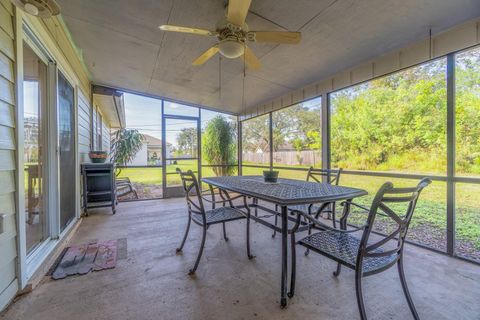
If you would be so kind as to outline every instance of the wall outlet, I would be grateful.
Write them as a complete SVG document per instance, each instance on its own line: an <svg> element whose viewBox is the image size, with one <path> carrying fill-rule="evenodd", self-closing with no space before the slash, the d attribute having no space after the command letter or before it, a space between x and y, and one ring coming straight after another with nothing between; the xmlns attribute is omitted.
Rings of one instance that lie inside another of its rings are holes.
<svg viewBox="0 0 480 320"><path fill-rule="evenodd" d="M0 214L0 234L3 234L5 231L5 227L4 227L6 215L4 214Z"/></svg>

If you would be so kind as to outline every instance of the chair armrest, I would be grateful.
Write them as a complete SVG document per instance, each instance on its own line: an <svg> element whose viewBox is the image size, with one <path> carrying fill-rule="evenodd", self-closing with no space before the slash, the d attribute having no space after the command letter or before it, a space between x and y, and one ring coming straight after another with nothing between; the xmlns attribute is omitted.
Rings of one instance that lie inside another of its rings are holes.
<svg viewBox="0 0 480 320"><path fill-rule="evenodd" d="M366 207L356 203L352 202L350 202L350 204L363 210L368 213L370 212L370 208ZM378 211L377 210L377 215L388 217L388 215L382 212ZM342 202L341 204L342 206L347 202ZM380 207L379 210L382 210Z"/></svg>
<svg viewBox="0 0 480 320"><path fill-rule="evenodd" d="M333 231L343 233L350 233L362 230L367 226L363 225L353 229L348 230L344 230L333 228L325 224L312 216L313 215L306 214L300 211L293 210L297 215L297 221L293 229L292 228L292 232L296 232L300 224L301 216L305 217L308 220L314 224L314 226L318 226L319 229L326 231Z"/></svg>

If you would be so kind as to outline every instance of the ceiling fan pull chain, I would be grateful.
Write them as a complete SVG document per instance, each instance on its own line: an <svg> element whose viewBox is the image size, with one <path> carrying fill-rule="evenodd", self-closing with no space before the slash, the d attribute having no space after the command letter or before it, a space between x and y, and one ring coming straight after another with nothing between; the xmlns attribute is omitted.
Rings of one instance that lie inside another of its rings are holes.
<svg viewBox="0 0 480 320"><path fill-rule="evenodd" d="M243 57L243 71L242 90L242 109L244 110L244 114L246 115L246 111L245 96L245 88L246 70L246 56L244 52ZM246 46L245 42L244 45L244 51L245 53Z"/></svg>
<svg viewBox="0 0 480 320"><path fill-rule="evenodd" d="M220 56L219 54L219 100L221 103L221 85L222 83L221 74L222 58L221 54Z"/></svg>

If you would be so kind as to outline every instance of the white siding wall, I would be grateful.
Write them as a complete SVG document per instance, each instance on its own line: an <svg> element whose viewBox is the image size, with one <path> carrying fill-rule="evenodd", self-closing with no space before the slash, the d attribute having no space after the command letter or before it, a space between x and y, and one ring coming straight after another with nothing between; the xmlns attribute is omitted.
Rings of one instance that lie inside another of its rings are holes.
<svg viewBox="0 0 480 320"><path fill-rule="evenodd" d="M79 89L78 100L78 143L79 159L80 163L86 162L90 162L88 155L90 150L91 138L92 133L91 130L91 111L92 109L88 100Z"/></svg>
<svg viewBox="0 0 480 320"><path fill-rule="evenodd" d="M16 168L15 155L15 104L15 79L14 75L15 65L14 38L15 40L14 25L14 14L13 7L8 0L0 0L0 214L5 214L4 227L5 231L0 234L0 311L13 298L17 291L18 285L16 274L17 252L17 245L15 197L15 172Z"/></svg>

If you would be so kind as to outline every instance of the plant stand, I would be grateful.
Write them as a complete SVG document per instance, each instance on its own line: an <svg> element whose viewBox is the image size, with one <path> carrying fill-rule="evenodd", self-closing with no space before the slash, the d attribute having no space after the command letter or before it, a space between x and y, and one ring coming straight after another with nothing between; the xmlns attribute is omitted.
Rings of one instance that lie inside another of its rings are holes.
<svg viewBox="0 0 480 320"><path fill-rule="evenodd" d="M112 163L104 163L98 164L90 163L86 163L81 165L83 188L82 198L83 208L83 212L85 216L88 216L88 209L103 207L111 207L114 215L116 212L116 198L114 166Z"/></svg>

